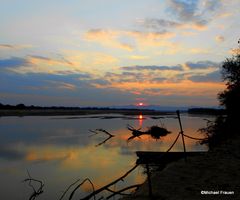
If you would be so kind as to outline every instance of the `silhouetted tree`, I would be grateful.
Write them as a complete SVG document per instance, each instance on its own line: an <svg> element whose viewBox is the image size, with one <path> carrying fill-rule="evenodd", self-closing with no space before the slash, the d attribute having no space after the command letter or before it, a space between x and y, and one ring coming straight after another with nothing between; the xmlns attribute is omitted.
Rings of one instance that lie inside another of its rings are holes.
<svg viewBox="0 0 240 200"><path fill-rule="evenodd" d="M236 50L236 55L234 55L230 58L228 58L223 62L222 69L222 77L225 82L227 87L224 91L220 93L218 97L221 105L225 107L226 111L226 116L218 116L214 122L209 122L206 128L199 129L208 137L201 143L207 143L210 149L215 146L223 142L229 138L234 136L238 134L240 130L239 121L240 123L240 64L240 48Z"/></svg>
<svg viewBox="0 0 240 200"><path fill-rule="evenodd" d="M222 72L223 80L226 81L227 88L221 93L219 94L219 98L221 105L225 106L227 113L229 117L234 117L240 114L240 65L240 54L238 53L231 58L227 58L225 62L223 63L222 68Z"/></svg>
<svg viewBox="0 0 240 200"><path fill-rule="evenodd" d="M27 107L23 104L19 104L15 106L17 107L15 108L22 109L26 108Z"/></svg>

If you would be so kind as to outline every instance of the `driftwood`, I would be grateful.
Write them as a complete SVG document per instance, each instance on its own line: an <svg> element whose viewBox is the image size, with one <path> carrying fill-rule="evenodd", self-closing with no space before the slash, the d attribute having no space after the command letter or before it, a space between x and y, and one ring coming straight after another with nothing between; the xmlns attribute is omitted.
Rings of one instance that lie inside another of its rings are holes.
<svg viewBox="0 0 240 200"><path fill-rule="evenodd" d="M136 188L136 191L141 185L142 184L138 184L130 186L129 186L118 191L112 191L113 194L112 194L105 198L108 199L109 199L113 197L114 196L119 194L120 195L128 195L130 194L121 193L123 192L131 189Z"/></svg>
<svg viewBox="0 0 240 200"><path fill-rule="evenodd" d="M70 185L69 186L63 193L59 199L60 200L62 200L66 194L70 189L72 187L78 182L81 180L79 179Z"/></svg>
<svg viewBox="0 0 240 200"><path fill-rule="evenodd" d="M108 138L107 138L101 142L94 146L96 146L96 147L101 145L105 143L113 137L116 135L113 135L107 131L103 129L98 129L94 130L88 130L93 133L95 133L89 137L96 135L100 133L104 133L104 134L108 135Z"/></svg>
<svg viewBox="0 0 240 200"><path fill-rule="evenodd" d="M129 125L127 125L127 129L131 131L132 131L132 136L131 136L126 140L129 142L133 139L137 137L141 138L140 137L140 136L145 135L149 135L153 138L156 139L160 139L160 137L165 136L170 133L172 132L168 131L166 128L165 129L163 124L162 127L156 125L154 126L149 127L147 131L141 131L141 128L137 129L136 129L133 127Z"/></svg>
<svg viewBox="0 0 240 200"><path fill-rule="evenodd" d="M93 192L95 191L94 186L90 179L88 178L85 179L74 188L70 194L69 198L67 199L70 200L72 199L74 195L78 188L79 189L86 181L87 183L87 181L91 184ZM71 188L75 185L81 180L79 179L77 180L73 183L68 186L68 187L63 193L59 199L60 200L62 200L66 194L67 194L70 189ZM96 200L95 194L94 196L94 200Z"/></svg>
<svg viewBox="0 0 240 200"><path fill-rule="evenodd" d="M94 186L90 179L86 178L86 179L76 186L75 188L71 193L69 199L70 200L74 197L73 196L77 189L79 189L81 185L82 185L86 182L88 181L91 185L93 190L92 194L93 193L95 192ZM96 200L95 194L93 194L94 200Z"/></svg>
<svg viewBox="0 0 240 200"><path fill-rule="evenodd" d="M105 190L108 190L109 192L109 187L115 184L120 181L123 181L124 178L139 166L138 165L137 163L136 165L124 174L124 175L110 183L96 190L90 194L80 200L88 200L90 199L101 192ZM119 190L117 193L119 194ZM120 192L122 192L121 190Z"/></svg>
<svg viewBox="0 0 240 200"><path fill-rule="evenodd" d="M32 178L28 170L27 171L29 178L28 178L22 181L24 182L28 182L28 185L32 188L33 192L30 196L29 199L30 200L35 200L39 195L43 193L43 189L44 185L42 181L40 180L39 180ZM33 182L39 183L39 187L37 190L34 186L33 184L32 186L32 181Z"/></svg>

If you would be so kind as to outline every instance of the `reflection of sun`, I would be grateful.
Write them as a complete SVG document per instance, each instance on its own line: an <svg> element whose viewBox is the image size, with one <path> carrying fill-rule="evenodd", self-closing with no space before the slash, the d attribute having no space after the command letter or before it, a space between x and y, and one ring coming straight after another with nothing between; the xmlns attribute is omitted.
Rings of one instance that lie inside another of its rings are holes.
<svg viewBox="0 0 240 200"><path fill-rule="evenodd" d="M143 115L142 114L138 115L138 117L139 125L142 126L143 119Z"/></svg>

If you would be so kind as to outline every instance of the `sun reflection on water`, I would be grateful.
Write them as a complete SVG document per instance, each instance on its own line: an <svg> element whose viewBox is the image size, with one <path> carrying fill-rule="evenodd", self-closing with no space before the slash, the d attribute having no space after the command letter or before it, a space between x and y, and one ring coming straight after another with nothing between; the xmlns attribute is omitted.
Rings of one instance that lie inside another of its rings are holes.
<svg viewBox="0 0 240 200"><path fill-rule="evenodd" d="M139 115L138 116L139 126L142 127L143 121L143 115L141 114Z"/></svg>

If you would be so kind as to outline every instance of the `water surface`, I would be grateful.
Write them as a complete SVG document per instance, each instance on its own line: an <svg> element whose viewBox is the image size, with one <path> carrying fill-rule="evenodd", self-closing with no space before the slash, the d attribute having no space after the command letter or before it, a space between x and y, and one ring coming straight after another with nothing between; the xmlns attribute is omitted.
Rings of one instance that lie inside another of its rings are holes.
<svg viewBox="0 0 240 200"><path fill-rule="evenodd" d="M38 199L48 200L58 199L66 188L78 178L82 180L89 177L96 188L104 185L119 177L135 165L136 159L135 151L164 151L168 149L179 132L179 126L178 121L174 115L165 116L155 119L151 116L132 116L128 117L115 114L107 115L71 116L60 116L54 117L50 116L8 117L4 117L0 118L0 176L1 180L0 195L0 199L27 199L32 192L27 183L21 181L28 177L27 169L32 177L44 181L44 193ZM148 136L143 136L128 143L126 142L127 138L131 136L131 132L126 128L127 123L136 128L142 127L143 131L153 125L159 125L163 124L172 133L164 137L160 140L155 140ZM185 114L181 117L185 134L196 137L203 137L197 131L199 128L204 127L206 123L202 117L192 116ZM129 185L143 182L146 178L142 173L143 169L139 168L128 177L124 183L118 183L113 189L119 188L123 185ZM89 129L93 129L103 128L115 136L100 146L95 146L107 138L107 135L99 134L93 136ZM186 139L187 151L203 151L207 149L206 146L197 144L195 140ZM92 188L86 183L79 192L75 195L76 199L87 194ZM183 149L181 140L180 139L172 151L182 151Z"/></svg>

